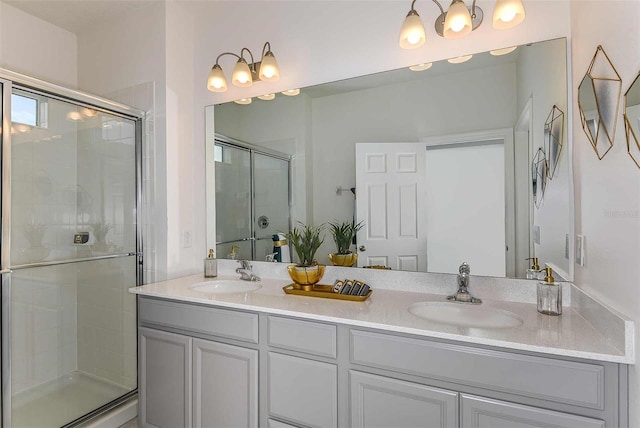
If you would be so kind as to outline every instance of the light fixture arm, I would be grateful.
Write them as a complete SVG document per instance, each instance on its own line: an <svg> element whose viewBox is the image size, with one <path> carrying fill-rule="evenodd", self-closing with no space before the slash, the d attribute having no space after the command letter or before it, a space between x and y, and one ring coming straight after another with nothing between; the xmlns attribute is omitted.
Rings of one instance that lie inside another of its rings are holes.
<svg viewBox="0 0 640 428"><path fill-rule="evenodd" d="M474 19L476 18L476 0L473 0L472 4L471 13L471 18Z"/></svg>
<svg viewBox="0 0 640 428"><path fill-rule="evenodd" d="M230 52L225 52L223 53L222 53L217 56L215 64L218 65L219 65L219 59L222 57L226 55L230 55L234 56L238 59L242 58L238 55L234 53Z"/></svg>
<svg viewBox="0 0 640 428"><path fill-rule="evenodd" d="M264 58L265 54L266 53L271 51L271 49L270 42L266 41L264 45L262 51L262 56L260 57Z"/></svg>

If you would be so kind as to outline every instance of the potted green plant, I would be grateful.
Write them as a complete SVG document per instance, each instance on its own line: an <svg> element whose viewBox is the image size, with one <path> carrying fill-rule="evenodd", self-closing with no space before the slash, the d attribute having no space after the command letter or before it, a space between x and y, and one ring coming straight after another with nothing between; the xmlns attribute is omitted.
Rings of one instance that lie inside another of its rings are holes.
<svg viewBox="0 0 640 428"><path fill-rule="evenodd" d="M349 221L337 222L329 223L331 233L335 243L337 251L328 255L329 258L334 266L339 266L352 267L357 261L357 254L350 251L350 247L358 231L364 226L363 222L356 223L353 221Z"/></svg>
<svg viewBox="0 0 640 428"><path fill-rule="evenodd" d="M312 226L299 222L299 226L294 227L290 232L285 235L289 243L293 248L299 259L299 263L288 266L288 271L291 278L294 282L294 287L305 290L311 290L316 283L321 279L324 273L325 266L317 263L315 259L315 254L325 239L323 235L324 225Z"/></svg>

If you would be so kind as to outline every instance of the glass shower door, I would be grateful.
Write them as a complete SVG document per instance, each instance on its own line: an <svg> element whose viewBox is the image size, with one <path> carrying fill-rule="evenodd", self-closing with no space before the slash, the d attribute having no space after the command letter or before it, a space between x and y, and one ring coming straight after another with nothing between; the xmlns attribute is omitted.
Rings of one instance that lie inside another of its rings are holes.
<svg viewBox="0 0 640 428"><path fill-rule="evenodd" d="M255 218L254 222L255 238L255 254L254 259L264 261L266 256L273 253L273 235L279 233L287 233L289 229L289 162L283 159L254 152L254 200Z"/></svg>
<svg viewBox="0 0 640 428"><path fill-rule="evenodd" d="M11 427L60 427L137 389L136 305L134 296L126 291L136 284L137 261L136 194L136 122L132 119L52 97L34 90L13 88L11 119L11 288L10 295Z"/></svg>

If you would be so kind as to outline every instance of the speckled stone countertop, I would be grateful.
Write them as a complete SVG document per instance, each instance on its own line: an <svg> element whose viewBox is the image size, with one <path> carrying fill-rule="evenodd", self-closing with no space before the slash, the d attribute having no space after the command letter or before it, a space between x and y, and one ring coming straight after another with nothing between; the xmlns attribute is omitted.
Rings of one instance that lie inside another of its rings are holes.
<svg viewBox="0 0 640 428"><path fill-rule="evenodd" d="M284 294L282 287L290 283L283 265L254 262L254 272L262 277L259 290L244 293L209 294L190 289L192 285L206 280L239 279L233 271L237 264L221 260L218 278L206 279L200 274L130 288L130 292L143 296L282 315L416 335L505 348L594 360L630 364L634 364L633 322L603 306L567 282L563 284L563 314L557 318L537 313L535 301L535 281L472 277L470 289L473 295L483 300L482 306L510 311L523 321L520 326L509 328L471 328L426 320L409 313L409 306L417 302L446 302L446 295L456 291L455 275L393 272L372 272L368 270L327 267L322 283L332 283L335 278L361 279L367 282L374 290L370 298L362 303L291 295Z"/></svg>

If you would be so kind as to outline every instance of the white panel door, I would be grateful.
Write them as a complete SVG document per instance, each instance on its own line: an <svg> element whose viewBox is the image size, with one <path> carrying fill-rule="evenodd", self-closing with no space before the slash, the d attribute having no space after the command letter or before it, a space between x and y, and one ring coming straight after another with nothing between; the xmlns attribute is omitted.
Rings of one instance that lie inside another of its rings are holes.
<svg viewBox="0 0 640 428"><path fill-rule="evenodd" d="M357 143L356 148L356 157L357 221L364 221L365 225L358 234L358 266L377 265L388 266L395 270L414 271L427 271L427 245L424 220L426 213L424 196L425 176L425 143Z"/></svg>
<svg viewBox="0 0 640 428"><path fill-rule="evenodd" d="M453 144L429 147L426 151L426 233L429 238L427 250L427 262L430 272L457 273L459 265L465 261L470 264L473 274L479 275L504 277L506 273L505 218L505 157L503 139L477 143Z"/></svg>

